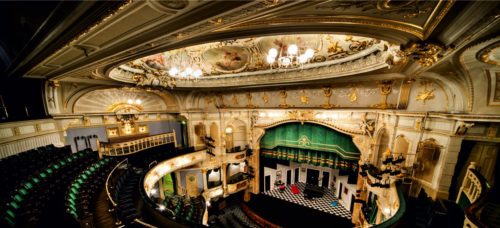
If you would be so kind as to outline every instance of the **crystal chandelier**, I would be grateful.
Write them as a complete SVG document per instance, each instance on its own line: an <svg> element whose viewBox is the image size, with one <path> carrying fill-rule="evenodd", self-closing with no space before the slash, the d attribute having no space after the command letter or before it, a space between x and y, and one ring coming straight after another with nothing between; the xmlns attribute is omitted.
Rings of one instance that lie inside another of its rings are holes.
<svg viewBox="0 0 500 228"><path fill-rule="evenodd" d="M179 79L184 80L195 80L202 76L203 74L202 70L199 68L198 64L195 64L192 55L185 50L182 51L174 60L168 71L169 76Z"/></svg>
<svg viewBox="0 0 500 228"><path fill-rule="evenodd" d="M175 67L170 68L168 72L168 74L172 77L176 77L176 78L189 80L193 79L195 80L199 78L203 74L201 70L202 69L193 69L192 67L188 66L181 71L178 67L174 66Z"/></svg>
<svg viewBox="0 0 500 228"><path fill-rule="evenodd" d="M295 44L290 44L287 49L285 53L284 47L280 48L280 52L275 48L270 48L268 52L266 60L270 64L271 68L275 65L278 68L293 68L301 66L306 63L310 62L310 61L314 55L314 50L310 48L306 48L306 50L301 53L298 46Z"/></svg>

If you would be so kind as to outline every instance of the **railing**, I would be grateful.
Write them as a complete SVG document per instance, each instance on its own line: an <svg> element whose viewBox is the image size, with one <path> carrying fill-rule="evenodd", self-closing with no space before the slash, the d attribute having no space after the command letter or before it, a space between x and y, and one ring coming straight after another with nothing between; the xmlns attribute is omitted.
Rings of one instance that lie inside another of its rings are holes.
<svg viewBox="0 0 500 228"><path fill-rule="evenodd" d="M242 180L233 184L228 184L227 186L227 190L228 194L233 194L240 191L245 189L249 187L248 180L246 179L244 180Z"/></svg>
<svg viewBox="0 0 500 228"><path fill-rule="evenodd" d="M281 228L281 227L275 224L274 224L267 220L261 217L251 210L246 204L242 204L242 209L245 214L253 221L259 225L260 227L269 228Z"/></svg>
<svg viewBox="0 0 500 228"><path fill-rule="evenodd" d="M469 166L461 186L456 202L464 209L465 213L464 227L476 228L479 227L486 227L479 219L479 213L481 209L487 201L488 188L488 184L486 179L476 170L476 163L472 161Z"/></svg>
<svg viewBox="0 0 500 228"><path fill-rule="evenodd" d="M373 227L380 228L396 227L398 224L402 219L406 211L406 201L404 197L403 193L400 187L396 186L397 195L399 199L399 207L395 214L393 216L381 223L373 226Z"/></svg>
<svg viewBox="0 0 500 228"><path fill-rule="evenodd" d="M132 154L144 150L154 147L170 143L174 143L177 147L175 131L170 133L160 134L126 142L114 143L98 142L98 150L100 155L113 156L120 156Z"/></svg>
<svg viewBox="0 0 500 228"><path fill-rule="evenodd" d="M114 208L115 207L117 206L117 204L114 200L111 194L111 187L110 180L114 174L116 169L117 170L120 166L121 168L124 163L128 163L128 159L124 159L124 160L118 163L112 170L109 174L106 180L106 182L105 187L108 199Z"/></svg>

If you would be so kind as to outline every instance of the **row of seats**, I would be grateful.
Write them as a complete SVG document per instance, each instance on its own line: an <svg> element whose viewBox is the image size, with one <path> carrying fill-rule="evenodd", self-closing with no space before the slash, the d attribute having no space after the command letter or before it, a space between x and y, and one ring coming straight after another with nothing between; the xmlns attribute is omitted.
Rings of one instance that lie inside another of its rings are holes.
<svg viewBox="0 0 500 228"><path fill-rule="evenodd" d="M14 188L20 184L20 181L25 179L30 175L46 167L51 163L69 155L71 152L70 146L58 148L51 144L46 146L37 148L4 158L0 160L0 177L0 198L0 202L5 203L3 196L8 195Z"/></svg>
<svg viewBox="0 0 500 228"><path fill-rule="evenodd" d="M137 167L148 168L149 164L155 161L161 161L181 155L189 153L194 152L194 147L180 148L175 148L175 145L172 143L163 145L147 149L147 150L128 156L130 163Z"/></svg>
<svg viewBox="0 0 500 228"><path fill-rule="evenodd" d="M175 220L183 222L201 224L205 206L203 202L204 201L202 197L191 198L182 197L184 196L175 195L166 198L162 203L168 210L165 210L164 214L170 217Z"/></svg>
<svg viewBox="0 0 500 228"><path fill-rule="evenodd" d="M79 221L82 219L92 215L91 206L93 197L97 194L94 194L101 188L105 181L109 172L113 169L116 164L116 159L106 157L105 158L94 163L80 173L70 186L66 196L66 211L74 218Z"/></svg>
<svg viewBox="0 0 500 228"><path fill-rule="evenodd" d="M9 200L6 206L5 211L2 215L2 221L10 226L21 227L27 227L36 226L40 221L40 219L49 213L58 213L51 209L58 208L56 204L58 197L63 198L63 193L74 177L90 164L97 160L97 154L89 149L71 155L52 163L45 169L32 174L29 178L25 179L9 196Z"/></svg>
<svg viewBox="0 0 500 228"><path fill-rule="evenodd" d="M117 208L116 208L118 219L128 226L132 225L134 220L141 217L137 210L134 196L138 196L139 186L139 182L143 172L141 169L137 169L134 167L129 167L125 173L119 177L116 186L114 186L114 197L117 202Z"/></svg>
<svg viewBox="0 0 500 228"><path fill-rule="evenodd" d="M209 222L211 227L222 228L257 228L261 227L254 222L243 212L239 206L231 206L233 207L226 208L221 215L216 216L216 215L210 217Z"/></svg>

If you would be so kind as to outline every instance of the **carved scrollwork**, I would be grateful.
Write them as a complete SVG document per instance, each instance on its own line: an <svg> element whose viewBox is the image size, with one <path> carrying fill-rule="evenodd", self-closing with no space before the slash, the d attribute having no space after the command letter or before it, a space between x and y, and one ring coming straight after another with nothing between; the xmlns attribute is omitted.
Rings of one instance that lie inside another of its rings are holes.
<svg viewBox="0 0 500 228"><path fill-rule="evenodd" d="M438 61L442 56L440 53L445 49L441 45L429 43L414 43L403 50L401 54L403 58L410 58L416 61L423 67L428 67L432 65Z"/></svg>

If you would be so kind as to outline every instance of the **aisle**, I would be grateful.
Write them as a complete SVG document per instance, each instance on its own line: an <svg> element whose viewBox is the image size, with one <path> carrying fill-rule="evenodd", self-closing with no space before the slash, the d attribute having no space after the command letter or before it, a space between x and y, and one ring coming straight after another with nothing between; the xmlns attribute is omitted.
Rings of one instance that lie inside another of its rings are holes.
<svg viewBox="0 0 500 228"><path fill-rule="evenodd" d="M109 209L109 203L107 200L107 194L105 188L106 187L102 187L99 192L95 202L94 205L94 226L97 228L104 228L115 227L115 219L112 214L108 211Z"/></svg>

